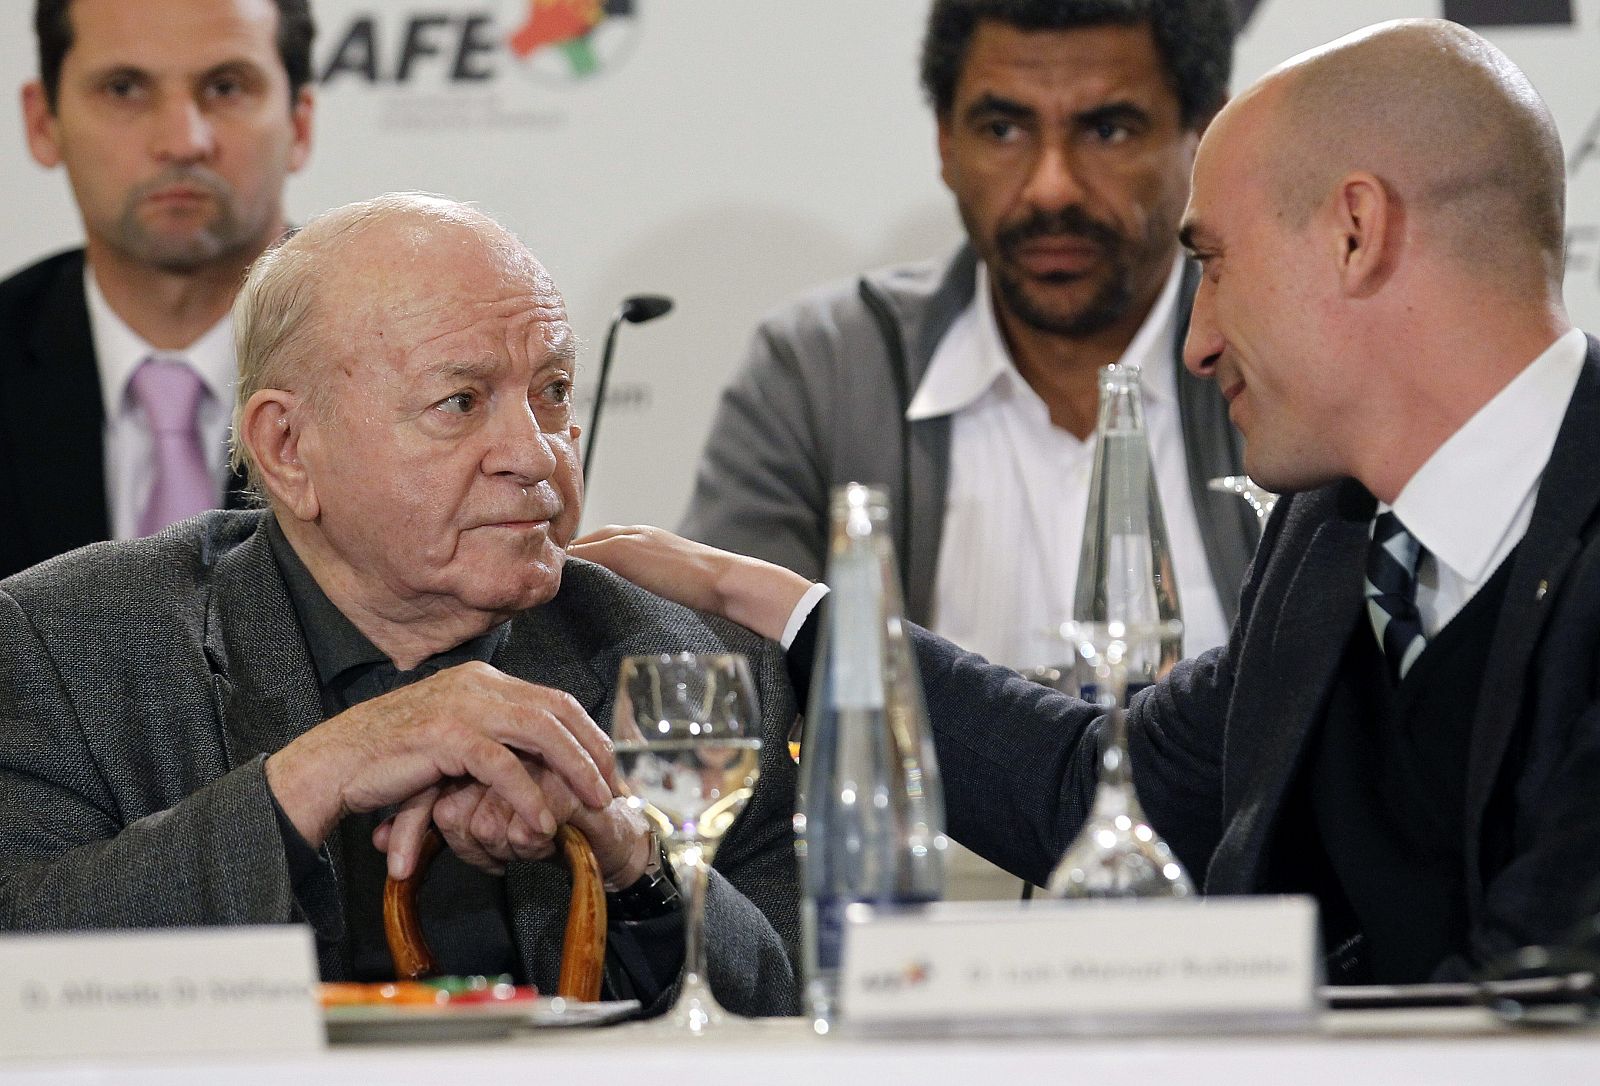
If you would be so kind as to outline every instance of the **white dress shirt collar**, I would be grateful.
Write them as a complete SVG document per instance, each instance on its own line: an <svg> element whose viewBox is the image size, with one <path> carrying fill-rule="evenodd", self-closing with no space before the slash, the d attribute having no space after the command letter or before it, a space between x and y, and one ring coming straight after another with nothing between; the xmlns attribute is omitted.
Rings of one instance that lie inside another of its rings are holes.
<svg viewBox="0 0 1600 1086"><path fill-rule="evenodd" d="M1588 351L1584 332L1574 328L1557 339L1434 452L1400 492L1392 508L1407 528L1436 559L1470 582L1485 580L1526 529L1526 520L1517 525L1519 512L1531 513L1531 504ZM1516 538L1506 538L1517 527Z"/></svg>
<svg viewBox="0 0 1600 1086"><path fill-rule="evenodd" d="M976 403L999 381L1008 381L1038 398L1017 371L997 322L986 266L980 263L977 269L974 298L941 339L905 415L910 422L953 414ZM1146 401L1169 401L1176 395L1176 373L1168 362L1176 318L1177 304L1184 264L1182 257L1175 259L1167 280L1153 307L1119 361L1124 365L1139 366L1141 391Z"/></svg>
<svg viewBox="0 0 1600 1086"><path fill-rule="evenodd" d="M1582 331L1574 330L1562 335L1433 453L1398 495L1393 507L1400 520L1425 548L1417 573L1416 603L1425 634L1431 637L1445 627L1492 577L1526 533L1544 471L1587 354L1587 341Z"/></svg>
<svg viewBox="0 0 1600 1086"><path fill-rule="evenodd" d="M1051 632L1071 613L1095 450L1093 433L1083 439L1051 422L1047 404L1016 371L995 318L988 279L981 270L973 300L941 341L906 416L911 419L947 417L950 441L930 624L935 631L996 661L1018 667L1060 664L1061 642ZM1182 265L1176 261L1164 289L1120 361L1139 368L1152 461L1171 543L1184 616L1186 647L1196 652L1226 640L1228 622L1206 559L1203 535L1190 488L1172 357Z"/></svg>
<svg viewBox="0 0 1600 1086"><path fill-rule="evenodd" d="M235 371L231 311L193 343L179 351L159 351L141 338L113 309L99 287L92 270L86 262L84 273L85 292L90 320L90 328L100 379L104 415L108 420L118 417L124 409L129 381L141 363L153 354L180 356L198 373L215 402L231 410L235 384Z"/></svg>

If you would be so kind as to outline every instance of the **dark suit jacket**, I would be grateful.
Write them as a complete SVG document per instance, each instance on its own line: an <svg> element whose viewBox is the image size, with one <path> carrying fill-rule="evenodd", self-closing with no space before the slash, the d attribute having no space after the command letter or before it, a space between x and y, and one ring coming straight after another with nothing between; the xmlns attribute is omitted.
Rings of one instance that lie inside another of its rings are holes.
<svg viewBox="0 0 1600 1086"><path fill-rule="evenodd" d="M1472 716L1465 825L1466 882L1460 888L1471 926L1470 944L1439 970L1450 976L1522 945L1559 941L1589 909L1600 872L1600 470L1600 344L1591 338L1589 354L1540 485L1531 523L1515 555L1476 711ZM1178 666L1167 680L1139 696L1131 713L1130 744L1136 783L1148 815L1209 894L1239 894L1260 890L1285 797L1318 726L1347 640L1364 615L1362 585L1368 526L1376 500L1349 480L1280 501L1246 580L1230 644ZM1099 726L1090 707L1043 690L923 633L918 639L953 836L1020 875L1042 883L1080 825L1093 791Z"/></svg>
<svg viewBox="0 0 1600 1086"><path fill-rule="evenodd" d="M307 922L316 930L324 978L346 975L336 847L324 850L324 871L294 894L263 768L264 758L323 719L316 676L258 513L214 512L183 523L149 540L103 544L63 556L0 583L0 930ZM784 741L796 711L777 647L727 622L705 618L660 600L590 564L570 559L555 599L517 617L491 663L507 673L572 693L601 726L609 726L612 691L622 655L656 651L737 651L749 655L761 697L766 739L758 791L720 849L707 906L710 971L720 999L743 1013L794 1013L798 923L792 829L794 770ZM506 875L514 935L531 980L551 990L557 973L569 880L556 864L512 864Z"/></svg>
<svg viewBox="0 0 1600 1086"><path fill-rule="evenodd" d="M52 556L110 537L104 464L102 396L83 286L84 254L81 248L49 257L0 282L0 578ZM228 507L241 506L243 482L236 478L229 487Z"/></svg>

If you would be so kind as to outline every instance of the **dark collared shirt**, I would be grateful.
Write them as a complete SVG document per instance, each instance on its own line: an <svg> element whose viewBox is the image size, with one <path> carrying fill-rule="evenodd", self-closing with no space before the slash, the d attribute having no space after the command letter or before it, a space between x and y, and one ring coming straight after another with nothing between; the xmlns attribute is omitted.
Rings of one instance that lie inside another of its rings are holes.
<svg viewBox="0 0 1600 1086"><path fill-rule="evenodd" d="M331 602L290 545L274 518L268 522L269 538L317 674L324 711L330 717L366 701L421 680L444 669L474 660L488 662L506 635L505 624L448 651L434 655L410 671L401 671ZM445 849L434 862L418 893L418 912L442 974L508 974L527 979L509 928L509 911L502 880L470 866ZM345 914L350 975L358 981L394 980L395 973L384 936L381 901L387 873L385 856L372 845L372 832L389 810L344 818L337 831L341 863L340 888Z"/></svg>
<svg viewBox="0 0 1600 1086"><path fill-rule="evenodd" d="M508 622L402 673L327 597L288 542L275 518L268 518L268 537L317 673L324 712L330 717L362 702L423 679L443 669L473 660L489 662L507 635ZM437 856L417 895L418 914L442 974L509 974L521 982L528 979L512 933L503 880L471 867L446 849ZM382 928L382 895L387 873L385 857L371 843L372 831L389 811L345 818L336 833L340 857L339 884L345 919L347 976L357 980L390 981L396 976ZM638 998L647 1007L658 1001L680 972L684 954L682 910L648 920L609 922L606 988L612 998ZM320 867L319 857L279 809L278 815L296 895Z"/></svg>

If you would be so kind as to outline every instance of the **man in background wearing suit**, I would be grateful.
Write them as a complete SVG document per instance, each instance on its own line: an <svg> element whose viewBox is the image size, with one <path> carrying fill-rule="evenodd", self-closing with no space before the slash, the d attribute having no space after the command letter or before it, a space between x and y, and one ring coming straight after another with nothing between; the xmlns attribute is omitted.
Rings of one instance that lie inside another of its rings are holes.
<svg viewBox="0 0 1600 1086"><path fill-rule="evenodd" d="M85 247L48 258L0 282L0 577L93 540L141 536L198 511L237 501L237 484L227 467L226 440L235 370L228 310L251 261L285 232L282 194L287 177L306 162L311 140L311 18L307 0L39 0L35 14L41 76L22 89L28 148L41 166L64 166L85 228Z"/></svg>
<svg viewBox="0 0 1600 1086"><path fill-rule="evenodd" d="M545 863L557 825L570 822L590 840L609 892L610 993L664 1001L683 959L682 907L653 831L623 800L603 729L622 655L670 651L741 652L750 657L764 715L763 774L755 795L719 851L707 906L711 980L729 1007L749 1013L792 1013L797 909L792 830L794 769L783 742L796 711L777 648L720 619L703 620L584 562L564 562L583 498L572 397L576 345L559 292L523 244L480 213L441 198L399 194L329 212L257 261L235 307L240 367L235 449L269 511L212 511L151 539L93 545L0 581L0 930L303 922L314 928L324 978L394 979L380 916L385 874L409 875L430 821L450 844L421 893L421 917L445 973L513 975L553 989L565 912L566 874Z"/></svg>
<svg viewBox="0 0 1600 1086"><path fill-rule="evenodd" d="M1073 613L1074 585L1094 452L1101 368L1112 362L1139 367L1156 477L1171 542L1189 652L1222 643L1259 528L1242 502L1207 489L1208 479L1240 472L1241 443L1215 386L1185 373L1180 351L1196 274L1175 240L1196 142L1227 94L1234 29L1226 0L936 0L929 15L922 57L922 85L935 115L942 178L955 199L968 241L948 260L886 269L804 298L764 321L714 420L682 532L693 538L820 577L826 560L830 488L855 480L884 484L889 494L908 617L997 662L1020 668L1061 665L1062 645L1047 632Z"/></svg>
<svg viewBox="0 0 1600 1086"><path fill-rule="evenodd" d="M1526 944L1558 943L1594 908L1600 852L1600 694L1600 344L1569 324L1562 301L1565 164L1553 117L1526 78L1496 47L1454 23L1420 20L1379 25L1302 56L1266 77L1220 112L1200 145L1182 237L1203 268L1186 345L1188 367L1217 381L1246 440L1250 475L1284 493L1255 556L1228 645L1186 662L1132 702L1131 765L1146 812L1208 894L1303 892L1319 899L1332 981L1393 983L1462 976ZM1093 789L1100 726L1091 707L1041 690L925 634L918 643L953 835L1013 871L1042 880L1075 835ZM575 550L662 587L697 567L717 575L687 578L689 598L734 609L756 628L781 631L808 584L780 570L698 552L681 542L627 532Z"/></svg>

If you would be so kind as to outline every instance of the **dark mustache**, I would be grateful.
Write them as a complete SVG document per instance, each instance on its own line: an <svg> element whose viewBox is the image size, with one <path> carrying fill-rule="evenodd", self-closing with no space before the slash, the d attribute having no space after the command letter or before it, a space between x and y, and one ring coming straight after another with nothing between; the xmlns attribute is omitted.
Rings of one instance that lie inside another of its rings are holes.
<svg viewBox="0 0 1600 1086"><path fill-rule="evenodd" d="M1019 246L1028 241L1040 238L1061 237L1075 237L1084 239L1099 245L1106 250L1115 250L1123 240L1115 229L1091 217L1078 206L1070 206L1057 211L1036 211L1026 219L1003 228L997 234L997 243L1002 251L1009 255Z"/></svg>
<svg viewBox="0 0 1600 1086"><path fill-rule="evenodd" d="M202 189L220 200L226 199L229 193L229 186L218 174L202 166L182 165L165 169L156 177L135 187L131 194L131 201L136 202L166 188L179 185Z"/></svg>

